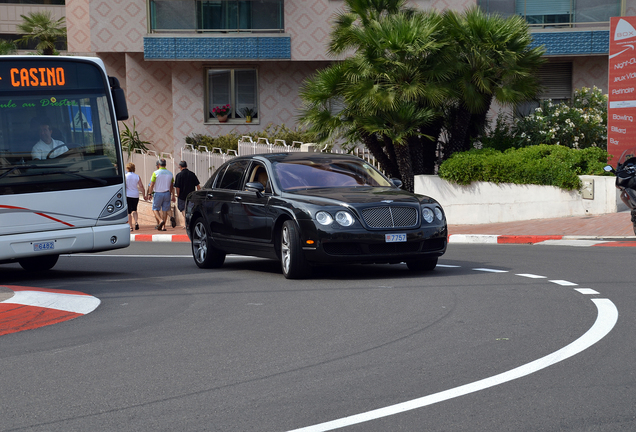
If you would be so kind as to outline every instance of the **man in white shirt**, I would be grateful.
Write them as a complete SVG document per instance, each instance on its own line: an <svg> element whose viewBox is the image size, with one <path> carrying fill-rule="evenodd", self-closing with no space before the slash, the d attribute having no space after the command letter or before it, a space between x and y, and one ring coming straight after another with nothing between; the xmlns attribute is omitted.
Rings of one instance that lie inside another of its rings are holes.
<svg viewBox="0 0 636 432"><path fill-rule="evenodd" d="M53 139L52 136L52 131L48 122L42 121L39 126L39 132L40 140L32 147L32 159L38 159L43 160L49 158L54 158L68 151L68 149L62 141ZM56 150L51 153L54 148Z"/></svg>

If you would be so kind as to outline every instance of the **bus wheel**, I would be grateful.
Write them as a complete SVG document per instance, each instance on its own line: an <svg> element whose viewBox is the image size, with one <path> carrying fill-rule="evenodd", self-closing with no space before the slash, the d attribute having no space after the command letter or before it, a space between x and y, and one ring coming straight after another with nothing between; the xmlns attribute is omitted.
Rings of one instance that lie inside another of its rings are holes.
<svg viewBox="0 0 636 432"><path fill-rule="evenodd" d="M59 255L45 255L36 257L23 258L18 261L24 270L31 271L46 271L51 269L58 262Z"/></svg>

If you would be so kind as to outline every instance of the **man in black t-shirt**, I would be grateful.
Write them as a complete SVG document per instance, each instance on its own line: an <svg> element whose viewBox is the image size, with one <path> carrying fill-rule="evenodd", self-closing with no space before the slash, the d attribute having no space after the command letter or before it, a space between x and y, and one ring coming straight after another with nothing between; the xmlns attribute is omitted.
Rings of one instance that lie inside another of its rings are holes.
<svg viewBox="0 0 636 432"><path fill-rule="evenodd" d="M185 201L189 193L195 190L200 190L200 183L196 175L187 169L187 162L182 160L179 164L180 171L176 176L174 184L174 188L176 189L177 199L177 205L180 212L182 213L183 217L184 229L185 227Z"/></svg>

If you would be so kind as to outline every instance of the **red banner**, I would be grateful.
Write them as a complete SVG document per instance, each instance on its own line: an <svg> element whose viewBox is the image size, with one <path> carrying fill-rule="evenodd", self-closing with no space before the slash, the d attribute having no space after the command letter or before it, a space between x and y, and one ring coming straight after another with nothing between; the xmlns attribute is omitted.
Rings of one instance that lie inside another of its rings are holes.
<svg viewBox="0 0 636 432"><path fill-rule="evenodd" d="M612 165L616 167L616 162L625 149L636 146L636 16L611 17L609 57L608 113L608 153L614 156L611 160Z"/></svg>

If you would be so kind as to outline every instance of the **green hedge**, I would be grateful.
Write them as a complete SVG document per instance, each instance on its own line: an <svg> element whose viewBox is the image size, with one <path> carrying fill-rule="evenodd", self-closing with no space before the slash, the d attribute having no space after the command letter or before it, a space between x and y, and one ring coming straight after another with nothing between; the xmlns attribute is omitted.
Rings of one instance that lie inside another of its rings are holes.
<svg viewBox="0 0 636 432"><path fill-rule="evenodd" d="M438 174L440 178L459 184L466 185L476 181L501 183L548 185L555 186L568 190L578 190L581 186L579 175L609 175L602 168L607 164L608 156L606 151L598 147L594 147L578 150L556 145L539 145L516 149L509 149L503 152L492 149L483 149L457 153L441 164Z"/></svg>

